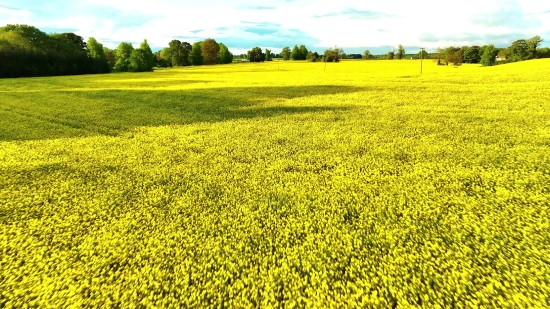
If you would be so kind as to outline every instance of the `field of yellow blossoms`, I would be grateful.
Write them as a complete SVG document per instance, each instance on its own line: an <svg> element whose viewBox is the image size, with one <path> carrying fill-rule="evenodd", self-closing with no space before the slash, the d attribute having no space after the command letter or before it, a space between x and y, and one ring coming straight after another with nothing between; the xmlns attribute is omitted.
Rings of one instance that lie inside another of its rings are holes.
<svg viewBox="0 0 550 309"><path fill-rule="evenodd" d="M419 76L420 62L410 61L348 61L334 63L279 62L169 69L140 73L0 80L0 308L478 308L550 308L550 59L487 67L471 65L441 67L425 60L423 74Z"/></svg>

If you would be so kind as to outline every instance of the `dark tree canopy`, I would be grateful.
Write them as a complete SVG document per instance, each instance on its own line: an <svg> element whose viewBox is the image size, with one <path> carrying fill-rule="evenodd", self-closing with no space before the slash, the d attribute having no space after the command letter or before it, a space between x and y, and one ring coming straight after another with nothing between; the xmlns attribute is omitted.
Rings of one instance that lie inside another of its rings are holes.
<svg viewBox="0 0 550 309"><path fill-rule="evenodd" d="M252 62L261 62L265 61L265 55L260 47L255 47L253 48L247 52L247 56L251 63Z"/></svg>

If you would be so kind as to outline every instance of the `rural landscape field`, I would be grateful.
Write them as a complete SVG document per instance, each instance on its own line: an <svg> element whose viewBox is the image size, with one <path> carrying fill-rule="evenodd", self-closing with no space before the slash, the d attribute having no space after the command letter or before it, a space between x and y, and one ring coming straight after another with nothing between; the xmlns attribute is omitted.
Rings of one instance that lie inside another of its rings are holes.
<svg viewBox="0 0 550 309"><path fill-rule="evenodd" d="M550 58L486 67L478 65L440 66L425 60L423 74L419 75L420 61L343 61L339 63L271 62L160 69L154 72L11 79L0 80L0 308L535 308L550 308Z"/></svg>

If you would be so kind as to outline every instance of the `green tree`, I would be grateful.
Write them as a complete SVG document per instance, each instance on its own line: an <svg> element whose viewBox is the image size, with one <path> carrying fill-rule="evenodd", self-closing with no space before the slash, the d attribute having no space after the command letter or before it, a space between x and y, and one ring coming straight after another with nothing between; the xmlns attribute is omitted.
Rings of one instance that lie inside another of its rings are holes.
<svg viewBox="0 0 550 309"><path fill-rule="evenodd" d="M0 27L0 34L7 32L13 32L17 33L27 40L30 45L31 46L36 49L45 49L48 47L49 39L47 34L41 31L37 28L32 26L19 24L9 24L3 27Z"/></svg>
<svg viewBox="0 0 550 309"><path fill-rule="evenodd" d="M110 49L106 47L104 47L104 53L106 57L109 68L111 70L113 69L116 63L116 55L115 51Z"/></svg>
<svg viewBox="0 0 550 309"><path fill-rule="evenodd" d="M537 55L537 49L543 41L540 36L534 36L527 41L529 47L528 49L529 57L530 59L534 59L538 58Z"/></svg>
<svg viewBox="0 0 550 309"><path fill-rule="evenodd" d="M288 60L290 59L291 51L289 47L284 47L281 52L280 55L281 56L283 60Z"/></svg>
<svg viewBox="0 0 550 309"><path fill-rule="evenodd" d="M464 51L463 57L463 61L466 63L470 63L472 64L479 63L481 59L480 48L479 46L470 46L472 47L467 47Z"/></svg>
<svg viewBox="0 0 550 309"><path fill-rule="evenodd" d="M174 66L183 66L188 62L187 58L188 60L189 55L187 54L182 42L178 40L173 40L169 42L169 47L168 47L170 51L169 53L171 58L170 61L173 67Z"/></svg>
<svg viewBox="0 0 550 309"><path fill-rule="evenodd" d="M191 64L192 65L196 66L201 65L203 64L202 47L201 48L202 42L198 41L200 42L195 42L192 46L192 48L191 53L189 57Z"/></svg>
<svg viewBox="0 0 550 309"><path fill-rule="evenodd" d="M118 46L115 53L116 59L115 67L114 67L116 71L122 72L126 72L129 71L130 67L130 57L134 49L131 43L123 42L121 42Z"/></svg>
<svg viewBox="0 0 550 309"><path fill-rule="evenodd" d="M298 60L306 60L308 52L307 47L306 49L305 45L300 45L299 50L300 59Z"/></svg>
<svg viewBox="0 0 550 309"><path fill-rule="evenodd" d="M137 48L132 51L130 58L130 64L129 71L136 72L144 72L151 71L154 69L151 65L151 61L149 53L145 49L139 48Z"/></svg>
<svg viewBox="0 0 550 309"><path fill-rule="evenodd" d="M488 45L483 48L484 51L481 57L481 64L484 66L491 66L495 64L497 53L498 55L498 49L495 48L494 45Z"/></svg>
<svg viewBox="0 0 550 309"><path fill-rule="evenodd" d="M399 43L397 53L395 55L399 60L404 59L405 55L405 51L404 47L400 44Z"/></svg>
<svg viewBox="0 0 550 309"><path fill-rule="evenodd" d="M94 60L94 67L96 72L101 73L109 73L109 66L104 52L103 45L94 38L90 37L87 42L87 49L89 57Z"/></svg>
<svg viewBox="0 0 550 309"><path fill-rule="evenodd" d="M166 47L161 50L159 55L160 57L160 59L164 60L163 64L167 66L165 67L171 67L172 65L172 56L171 51L169 47Z"/></svg>
<svg viewBox="0 0 550 309"><path fill-rule="evenodd" d="M219 43L219 52L218 56L221 64L225 64L232 63L233 61L233 55L229 50L226 45L222 44L224 43Z"/></svg>
<svg viewBox="0 0 550 309"><path fill-rule="evenodd" d="M372 56L369 50L366 50L363 52L362 59L366 59L365 60L371 59Z"/></svg>
<svg viewBox="0 0 550 309"><path fill-rule="evenodd" d="M537 57L540 58L550 58L550 48L546 47L542 48L537 51Z"/></svg>
<svg viewBox="0 0 550 309"><path fill-rule="evenodd" d="M329 48L325 50L323 57L323 61L326 62L339 62L342 58L342 54L344 54L344 52L342 49L335 47L333 48Z"/></svg>
<svg viewBox="0 0 550 309"><path fill-rule="evenodd" d="M247 52L247 56L250 61L253 62L261 62L265 61L265 55L260 47L255 47L253 48Z"/></svg>
<svg viewBox="0 0 550 309"><path fill-rule="evenodd" d="M394 55L395 55L394 51L391 51L387 53L387 58L388 60L392 60L394 59Z"/></svg>
<svg viewBox="0 0 550 309"><path fill-rule="evenodd" d="M421 50L418 54L418 57L423 59L427 59L430 58L430 54L429 56L428 52L427 53L425 49Z"/></svg>
<svg viewBox="0 0 550 309"><path fill-rule="evenodd" d="M306 60L311 62L315 62L319 61L320 55L316 52L309 51L306 57Z"/></svg>
<svg viewBox="0 0 550 309"><path fill-rule="evenodd" d="M139 48L145 51L148 60L147 65L147 70L144 71L153 71L151 70L155 67L156 61L156 60L152 51L146 39L143 39L145 40L141 43Z"/></svg>
<svg viewBox="0 0 550 309"><path fill-rule="evenodd" d="M271 52L271 50L267 49L265 51L265 61L272 61L272 56L273 56Z"/></svg>
<svg viewBox="0 0 550 309"><path fill-rule="evenodd" d="M522 39L514 41L511 46L507 49L510 51L510 58L509 56L510 61L514 62L521 61L529 59L530 55L530 47L528 41L527 41L523 39Z"/></svg>
<svg viewBox="0 0 550 309"><path fill-rule="evenodd" d="M290 54L290 59L295 60L300 60L301 58L301 56L299 48L297 45L295 45L292 50Z"/></svg>

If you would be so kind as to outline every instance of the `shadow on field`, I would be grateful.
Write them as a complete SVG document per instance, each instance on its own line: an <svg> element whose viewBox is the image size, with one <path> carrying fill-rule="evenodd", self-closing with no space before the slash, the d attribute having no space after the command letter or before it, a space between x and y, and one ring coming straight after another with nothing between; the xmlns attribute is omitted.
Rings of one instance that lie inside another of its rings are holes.
<svg viewBox="0 0 550 309"><path fill-rule="evenodd" d="M314 98L311 104L294 106L278 104L288 99L313 96L355 92L363 90L354 86L325 86L259 87L232 87L183 90L144 90L80 89L73 91L30 92L4 93L6 98L0 105L0 141L42 139L85 136L101 134L116 135L138 126L180 125L201 122L216 122L242 118L271 117L286 114L297 114L347 109L344 107L316 106Z"/></svg>

